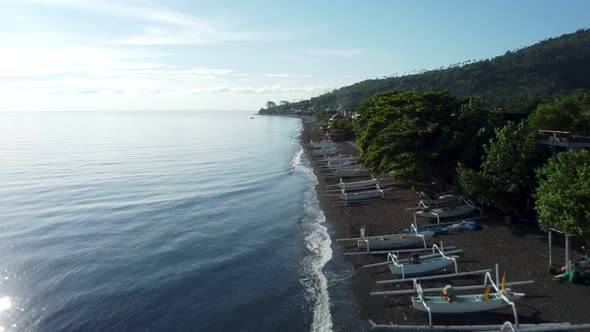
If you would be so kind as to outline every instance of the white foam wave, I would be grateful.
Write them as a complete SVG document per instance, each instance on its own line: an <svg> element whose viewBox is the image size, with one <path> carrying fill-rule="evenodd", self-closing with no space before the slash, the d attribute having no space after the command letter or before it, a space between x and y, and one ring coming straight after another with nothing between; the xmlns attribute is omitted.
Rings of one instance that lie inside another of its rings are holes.
<svg viewBox="0 0 590 332"><path fill-rule="evenodd" d="M311 331L318 332L332 331L333 326L330 308L330 300L328 286L328 280L323 271L324 266L332 259L331 241L326 228L322 224L326 219L321 209L314 189L311 200L305 204L304 209L305 213L304 222L304 226L306 233L304 240L304 244L309 254L303 261L303 267L306 277L302 282L306 289L308 298L313 303L313 315Z"/></svg>
<svg viewBox="0 0 590 332"><path fill-rule="evenodd" d="M292 138L295 139L299 138L301 136L303 129L303 122L300 122L297 132Z"/></svg>
<svg viewBox="0 0 590 332"><path fill-rule="evenodd" d="M301 148L296 152L293 154L291 162L291 171L294 170L295 167L301 163L301 159L303 154L303 147L299 147Z"/></svg>

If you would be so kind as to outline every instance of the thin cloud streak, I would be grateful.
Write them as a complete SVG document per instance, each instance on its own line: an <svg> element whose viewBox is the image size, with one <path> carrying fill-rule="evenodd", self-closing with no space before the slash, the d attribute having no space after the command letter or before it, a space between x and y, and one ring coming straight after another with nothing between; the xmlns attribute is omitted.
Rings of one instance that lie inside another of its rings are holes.
<svg viewBox="0 0 590 332"><path fill-rule="evenodd" d="M360 49L317 49L315 50L309 50L305 51L306 56L307 55L321 57L352 57L364 54L364 51Z"/></svg>
<svg viewBox="0 0 590 332"><path fill-rule="evenodd" d="M226 86L208 87L194 90L193 94L227 93L238 94L264 94L277 93L281 94L290 93L305 93L320 92L330 88L331 87L325 85L319 86L314 85L310 86L291 86L273 85L275 86L251 87L230 87Z"/></svg>
<svg viewBox="0 0 590 332"><path fill-rule="evenodd" d="M206 18L189 15L166 7L152 1L132 2L105 0L55 0L51 1L37 0L6 0L10 2L21 4L25 3L38 6L57 7L81 10L94 14L100 13L113 17L124 18L149 23L139 34L131 35L109 42L114 44L138 46L173 45L197 45L230 42L251 42L270 38L271 34L266 32L246 31L237 27L232 27L227 19L217 18Z"/></svg>
<svg viewBox="0 0 590 332"><path fill-rule="evenodd" d="M305 74L283 74L277 73L279 74L266 74L262 75L265 77L272 78L311 78L312 76L313 75Z"/></svg>

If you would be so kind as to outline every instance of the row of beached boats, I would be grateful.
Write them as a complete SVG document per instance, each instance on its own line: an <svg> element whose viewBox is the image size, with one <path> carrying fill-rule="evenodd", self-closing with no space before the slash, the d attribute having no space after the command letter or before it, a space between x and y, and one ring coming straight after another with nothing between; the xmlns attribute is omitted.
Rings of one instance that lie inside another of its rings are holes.
<svg viewBox="0 0 590 332"><path fill-rule="evenodd" d="M371 268L379 266L387 266L393 279L377 281L377 285L412 283L411 289L371 291L370 296L409 296L414 309L428 314L429 325L377 324L370 320L370 329L409 330L417 331L424 330L511 331L543 331L585 329L590 329L590 324L549 323L537 324L519 324L516 303L526 294L512 291L509 287L529 285L535 281L530 280L511 282L506 282L505 275L500 282L498 264L493 268L475 271L461 271L459 267L462 249L450 246L444 247L443 243L430 245L434 237L439 234L459 230L476 229L477 225L473 219L484 218L482 210L471 201L459 195L445 195L433 198L423 198L414 209L414 221L404 233L367 236L364 227L360 231L360 237L339 239L335 241L353 244L356 250L344 252L344 255L380 255L385 257L384 261L365 265L360 268ZM327 141L309 143L307 147L315 157L319 170L327 173L325 177L339 177L339 182L333 185L328 185L328 192L346 204L378 201L384 198L384 192L380 185L380 179L373 177L370 170L358 165L354 156L342 154L341 148L335 143ZM514 321L495 325L433 325L433 315L465 314L497 310L506 307L512 307ZM425 287L429 282L477 276L483 276L483 284L437 287ZM445 222L445 220L473 214L478 213L478 217L471 217L470 220L460 219ZM417 227L419 218L432 221L436 220L436 224L427 224L421 227ZM473 290L484 290L483 292L455 294L455 291L465 292ZM363 175L371 178L358 179ZM494 270L495 280L491 277Z"/></svg>
<svg viewBox="0 0 590 332"><path fill-rule="evenodd" d="M428 325L377 324L371 321L371 329L409 330L441 330L498 331L503 326L511 326L511 331L542 331L588 329L590 324L549 323L535 324L520 324L518 318L517 303L526 293L512 291L510 287L531 285L534 280L507 282L504 275L500 281L500 271L497 264L494 268L474 271L461 271L459 258L463 250L455 247L444 247L442 243L429 246L429 241L435 236L434 232L420 232L416 225L410 225L411 233L376 236L366 236L363 229L360 237L354 238L337 239L338 242L354 242L358 250L345 252L345 255L360 255L365 254L386 255L386 261L361 266L361 268L370 268L387 265L393 279L377 281L377 285L411 283L413 288L379 291L370 292L370 296L409 296L413 308L428 315ZM515 321L494 325L434 325L433 316L477 313L497 310L506 307L511 307ZM483 284L437 287L425 287L430 282L478 276L483 275ZM457 294L453 292L465 292L480 289L484 292ZM463 225L469 221L457 221L453 225ZM496 276L495 281L492 277L493 270ZM374 246L371 251L371 242Z"/></svg>
<svg viewBox="0 0 590 332"><path fill-rule="evenodd" d="M358 164L354 156L339 153L335 155L317 155L316 161L318 170L327 173L325 177L330 177L339 178L339 183L327 187L332 196L336 197L342 202L346 204L363 203L380 200L384 198L384 191L380 186L380 180L371 175L371 170ZM360 176L370 177L369 179L358 181L350 181L345 179Z"/></svg>

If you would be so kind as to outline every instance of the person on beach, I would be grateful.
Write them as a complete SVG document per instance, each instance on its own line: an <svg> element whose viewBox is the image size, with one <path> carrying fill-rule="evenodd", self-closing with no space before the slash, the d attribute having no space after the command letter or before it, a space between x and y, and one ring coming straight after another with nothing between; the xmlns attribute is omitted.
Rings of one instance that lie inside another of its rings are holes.
<svg viewBox="0 0 590 332"><path fill-rule="evenodd" d="M444 295L449 303L450 302L453 300L455 293L454 289L452 285L446 285L442 290L443 297Z"/></svg>
<svg viewBox="0 0 590 332"><path fill-rule="evenodd" d="M564 266L562 269L562 273L554 277L555 280L562 281L566 280L574 284L581 284L588 283L590 278L590 259L587 258L577 263L576 263L571 271L565 271L566 269Z"/></svg>

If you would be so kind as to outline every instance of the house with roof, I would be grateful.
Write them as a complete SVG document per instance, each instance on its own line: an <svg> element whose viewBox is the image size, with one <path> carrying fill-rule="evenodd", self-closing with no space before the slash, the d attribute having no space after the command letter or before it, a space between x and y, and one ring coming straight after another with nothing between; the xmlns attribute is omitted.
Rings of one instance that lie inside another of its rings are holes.
<svg viewBox="0 0 590 332"><path fill-rule="evenodd" d="M344 118L344 114L343 116L340 112L337 112L337 113L331 116L329 120L329 121L333 121L338 120Z"/></svg>

